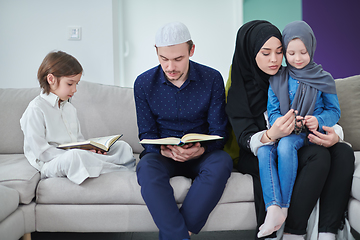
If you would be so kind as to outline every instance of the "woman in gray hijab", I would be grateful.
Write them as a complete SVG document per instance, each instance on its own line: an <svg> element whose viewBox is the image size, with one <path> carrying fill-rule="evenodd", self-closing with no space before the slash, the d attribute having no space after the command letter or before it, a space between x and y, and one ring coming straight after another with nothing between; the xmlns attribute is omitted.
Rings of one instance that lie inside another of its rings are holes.
<svg viewBox="0 0 360 240"><path fill-rule="evenodd" d="M286 58L287 67L282 67L277 74L269 78L270 85L268 93L268 101L267 108L270 125L274 124L276 119L284 115L291 109L295 110L294 114L298 115L295 130L292 134L282 138L273 145L265 145L259 148L258 153L260 175L264 198L267 209L267 213L264 224L260 228L258 237L262 237L270 234L281 226L287 216L297 171L298 160L297 151L306 143L308 133L326 133L327 128L335 125L340 117L340 108L336 92L335 82L331 75L322 69L321 65L316 64L313 60L316 44L316 40L313 32L309 25L303 21L295 21L285 27L283 33L283 45ZM334 239L337 231L336 224L341 222L341 215L334 219L334 226L319 225L319 239ZM344 210L346 205L337 207ZM284 235L284 239L291 236ZM303 239L301 235L298 239Z"/></svg>

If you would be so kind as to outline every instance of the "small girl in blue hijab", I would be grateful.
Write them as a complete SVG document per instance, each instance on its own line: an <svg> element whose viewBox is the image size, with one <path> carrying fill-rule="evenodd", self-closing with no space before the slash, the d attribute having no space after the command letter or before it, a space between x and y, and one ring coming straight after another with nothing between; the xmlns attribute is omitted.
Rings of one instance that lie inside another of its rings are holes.
<svg viewBox="0 0 360 240"><path fill-rule="evenodd" d="M274 144L261 146L257 153L259 161L260 176L267 213L264 224L259 229L258 237L264 237L279 229L287 217L287 211L290 205L291 196L297 173L298 161L297 152L304 144L307 137L306 132L318 131L323 132L323 126L332 126L336 124L340 117L340 109L338 99L336 93L335 81L329 73L323 70L322 66L315 63L313 59L316 46L316 40L313 32L309 25L303 21L296 21L287 25L283 31L283 46L285 53L287 67L282 67L277 74L269 79L270 84L268 92L268 100L267 109L270 125L274 124L276 119L282 116L292 109L297 116L294 126L294 132L287 136L277 140L268 138Z"/></svg>

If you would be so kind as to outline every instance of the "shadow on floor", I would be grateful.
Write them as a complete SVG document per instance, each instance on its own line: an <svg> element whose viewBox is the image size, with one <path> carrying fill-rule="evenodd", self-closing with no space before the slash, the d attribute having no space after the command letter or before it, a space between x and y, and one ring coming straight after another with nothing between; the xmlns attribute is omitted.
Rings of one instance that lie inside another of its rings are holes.
<svg viewBox="0 0 360 240"><path fill-rule="evenodd" d="M32 240L88 240L158 240L158 232L137 232L133 233L129 232L123 233L67 233L39 232L35 232L31 234L32 236ZM255 235L255 231L250 230L248 231L228 231L206 232L201 232L197 235L193 235L191 239L194 240L236 240L253 240Z"/></svg>

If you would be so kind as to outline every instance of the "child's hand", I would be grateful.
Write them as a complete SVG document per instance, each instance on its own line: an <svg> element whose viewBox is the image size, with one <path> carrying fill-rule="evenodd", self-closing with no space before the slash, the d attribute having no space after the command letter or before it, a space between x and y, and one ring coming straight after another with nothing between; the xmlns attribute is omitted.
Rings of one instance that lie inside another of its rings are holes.
<svg viewBox="0 0 360 240"><path fill-rule="evenodd" d="M89 151L100 154L107 155L107 152L102 151L98 150L89 150Z"/></svg>
<svg viewBox="0 0 360 240"><path fill-rule="evenodd" d="M296 124L298 128L301 128L303 125L301 121L302 120L304 120L304 117L300 116L296 116Z"/></svg>
<svg viewBox="0 0 360 240"><path fill-rule="evenodd" d="M96 151L95 149L95 153L102 154L103 155L107 155L107 152L99 150Z"/></svg>
<svg viewBox="0 0 360 240"><path fill-rule="evenodd" d="M305 124L308 128L311 131L315 131L317 130L319 126L317 118L314 116L307 115L304 119L305 119Z"/></svg>

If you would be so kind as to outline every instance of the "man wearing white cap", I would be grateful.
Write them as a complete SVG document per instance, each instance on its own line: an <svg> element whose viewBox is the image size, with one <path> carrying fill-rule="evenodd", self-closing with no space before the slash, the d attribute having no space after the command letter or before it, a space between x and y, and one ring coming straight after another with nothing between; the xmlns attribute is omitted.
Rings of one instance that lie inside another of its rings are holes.
<svg viewBox="0 0 360 240"><path fill-rule="evenodd" d="M188 133L199 133L223 136L224 140L191 143L183 146L160 145L145 144L137 170L137 175L143 198L159 230L159 240L177 240L190 239L190 234L199 232L205 224L210 213L219 201L232 170L232 158L222 149L227 138L227 117L225 113L225 102L224 83L220 73L216 70L189 60L194 53L194 47L189 31L183 23L174 22L165 25L158 30L155 40L155 46L160 64L138 76L135 82L134 87L139 135L140 140L170 137L180 137ZM175 200L173 190L169 182L170 178L175 176L185 176L191 178L193 182L182 205L179 209Z"/></svg>

